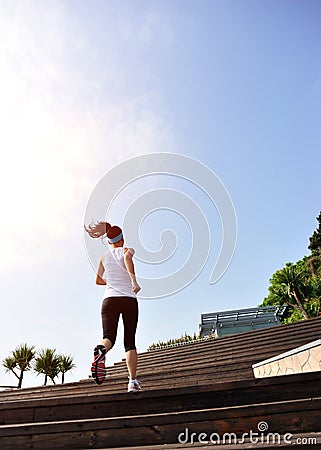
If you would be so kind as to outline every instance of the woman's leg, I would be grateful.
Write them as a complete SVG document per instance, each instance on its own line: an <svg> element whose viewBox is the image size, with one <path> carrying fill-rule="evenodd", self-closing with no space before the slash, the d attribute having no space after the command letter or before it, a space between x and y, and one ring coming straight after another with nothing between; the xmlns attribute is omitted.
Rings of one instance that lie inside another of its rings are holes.
<svg viewBox="0 0 321 450"><path fill-rule="evenodd" d="M117 297L105 298L102 305L102 309L101 313L102 317L103 338L100 344L105 347L107 353L114 345L116 340L118 324L120 313L120 311Z"/></svg>
<svg viewBox="0 0 321 450"><path fill-rule="evenodd" d="M102 306L102 315L103 337L101 344L96 346L94 350L94 359L92 364L91 369L92 376L95 382L100 385L105 381L107 371L105 363L105 356L107 352L111 349L115 342L116 338L118 322L120 313L117 298L112 297L104 299Z"/></svg>
<svg viewBox="0 0 321 450"><path fill-rule="evenodd" d="M136 379L137 365L137 360L138 362L135 340L138 318L138 306L137 299L133 298L124 298L122 301L123 305L122 310L122 314L124 326L124 343L126 354L126 361L130 379L134 380Z"/></svg>
<svg viewBox="0 0 321 450"><path fill-rule="evenodd" d="M126 360L129 376L131 380L135 380L136 379L137 369L137 361L138 363L137 353L136 349L134 350L130 350L126 352Z"/></svg>
<svg viewBox="0 0 321 450"><path fill-rule="evenodd" d="M106 349L106 354L113 346L112 342L107 338L105 338L101 340L100 344L104 346Z"/></svg>

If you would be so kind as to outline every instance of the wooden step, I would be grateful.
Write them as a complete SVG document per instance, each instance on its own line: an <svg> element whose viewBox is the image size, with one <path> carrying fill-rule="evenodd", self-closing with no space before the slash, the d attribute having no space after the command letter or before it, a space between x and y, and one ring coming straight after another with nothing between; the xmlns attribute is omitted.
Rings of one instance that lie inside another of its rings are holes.
<svg viewBox="0 0 321 450"><path fill-rule="evenodd" d="M224 346L215 340L215 345L211 342L205 347L199 343L194 343L184 346L180 352L164 355L162 350L156 351L157 355L152 356L148 358L139 353L139 364L141 367L148 366L162 366L167 363L172 364L179 364L192 359L196 361L201 361L209 356L218 360L232 354L236 356L250 356L254 360L266 359L272 356L305 344L310 342L320 336L320 331L321 324L320 321L317 329L298 331L296 335L295 341L293 341L293 334L285 334L280 341L280 337L273 336L265 337L264 341L257 338L253 339L254 336L251 337L251 341L241 342ZM109 368L111 373L118 370L126 370L126 364L124 360ZM256 357L257 352L260 356Z"/></svg>
<svg viewBox="0 0 321 450"><path fill-rule="evenodd" d="M177 373L174 371L167 371L161 374L146 375L139 378L143 385L144 391L159 389L170 389L174 387L201 385L217 382L217 383L229 380L236 380L236 374L239 373L238 379L253 379L252 370L247 366L240 366L236 369L231 365L229 373L214 372L211 366L192 371L188 369ZM28 392L21 390L9 393L1 398L1 401L11 401L19 399L33 399L47 397L65 397L79 395L88 395L101 392L108 394L116 392L123 392L127 390L127 377L116 377L112 376L107 378L106 382L102 386L97 386L92 380L85 382L59 386L41 386Z"/></svg>
<svg viewBox="0 0 321 450"><path fill-rule="evenodd" d="M166 389L175 385L195 385L204 383L208 384L210 381L217 382L224 380L253 379L253 374L251 366L247 362L240 364L234 363L229 365L213 367L211 364L207 364L202 367L187 367L183 370L171 369L167 369L161 372L142 372L139 378L143 385L145 390L153 389L157 386ZM107 381L101 386L97 386L92 379L78 383L70 383L62 385L57 385L41 386L30 389L23 389L3 393L0 400L7 401L14 399L33 398L47 396L62 396L73 395L77 393L90 393L94 391L99 392L103 390L104 392L123 391L127 386L127 375L107 375Z"/></svg>
<svg viewBox="0 0 321 450"><path fill-rule="evenodd" d="M172 387L182 385L194 385L212 382L219 382L229 380L253 379L253 372L251 367L252 361L247 361L241 362L233 358L229 360L229 364L219 363L213 365L211 362L198 366L189 365L183 368L166 368L162 371L152 371L141 372L140 379L144 386L145 390L160 388L166 389ZM98 392L102 391L106 392L125 391L127 383L127 375L108 375L106 383L101 386L96 386L92 379L78 383L70 383L62 385L50 385L11 391L4 391L1 396L1 401L7 401L11 399L33 398L47 396L62 396L73 395L81 393L90 393L94 391Z"/></svg>
<svg viewBox="0 0 321 450"><path fill-rule="evenodd" d="M148 446L121 447L123 448L120 450L157 450L194 449L194 448L198 449L218 448L221 450L239 450L256 449L260 450L265 449L265 450L269 449L282 448L282 450L293 450L293 446L297 450L308 450L313 448L316 449L321 445L321 433L303 433L292 435L291 440L291 444L288 443L289 437L285 435L280 436L280 442L275 443L272 438L272 436L262 441L264 442L257 441L255 437L252 437L252 440L248 439L244 439L245 443L241 443L237 439L236 443L228 444L211 444L211 442L205 445L195 441L193 444L164 444ZM108 450L107 448L99 450ZM227 442L227 438L226 436L225 442Z"/></svg>
<svg viewBox="0 0 321 450"><path fill-rule="evenodd" d="M138 395L131 395L126 392L127 382L127 370L124 360L110 368L107 380L102 386L98 386L90 379L75 383L0 392L0 449L15 449L53 450L66 449L111 448L157 450L173 448L208 448L211 444L179 443L177 437L187 429L189 434L234 433L239 436L252 430L257 433L258 422L267 422L269 432L282 434L290 433L300 436L321 436L321 401L319 389L321 378L321 371L317 372L260 379L254 379L251 364L304 344L320 337L321 318L293 324L283 325L213 340L192 343L184 346L139 354L140 377L145 391ZM231 445L230 449L253 448L253 443L245 442ZM264 448L276 448L267 446L265 441ZM227 450L228 446L219 446ZM260 448L256 443L254 448Z"/></svg>
<svg viewBox="0 0 321 450"><path fill-rule="evenodd" d="M196 345L200 348L203 347L208 348L211 346L216 346L221 347L226 345L229 346L234 345L238 346L243 342L254 343L262 339L268 342L272 339L282 336L291 335L292 337L298 333L305 333L307 337L310 332L315 331L317 334L321 326L321 318L315 318L311 319L293 323L280 325L266 329L259 330L255 330L235 335L227 336L217 339L210 339L202 341L191 342L191 343L175 347L171 347L140 353L140 358L153 358L157 353L161 353L163 357L167 354L172 355L190 351L188 347Z"/></svg>
<svg viewBox="0 0 321 450"><path fill-rule="evenodd" d="M230 362L241 361L249 361L251 365L256 362L261 361L293 349L298 346L304 345L311 342L311 335L300 341L299 337L293 345L293 337L289 337L288 341L284 341L281 343L277 343L273 346L271 341L264 347L263 345L253 346L249 350L249 347L235 349L231 347L227 353L226 351L216 352L209 350L203 354L197 351L191 352L187 355L182 355L175 358L164 358L163 360L160 358L147 364L144 360L142 362L139 354L138 367L138 371L141 372L147 369L150 371L158 371L168 367L181 369L185 365L201 366L205 363L207 363L223 365ZM127 373L126 362L121 365L109 367L108 370L109 374L120 374Z"/></svg>
<svg viewBox="0 0 321 450"><path fill-rule="evenodd" d="M253 374L251 365L254 361L248 361L238 360L233 357L228 360L229 364L225 363L221 361L214 364L210 361L200 365L195 365L191 364L182 368L178 367L169 368L165 367L162 371L158 371L146 369L141 371L140 379L144 386L145 390L160 388L166 389L183 385L198 385L231 380L253 379ZM2 392L0 399L6 401L13 399L34 398L46 396L65 396L85 393L99 392L103 389L105 393L112 392L122 392L126 389L127 381L127 373L122 374L114 374L108 375L106 383L102 386L96 386L92 380L84 381L80 383L70 383L63 385L59 385L31 388Z"/></svg>
<svg viewBox="0 0 321 450"><path fill-rule="evenodd" d="M7 450L16 449L22 450L31 448L35 450L58 449L119 448L138 445L175 444L179 442L179 435L183 441L186 436L199 436L204 433L208 436L215 432L221 435L225 433L234 433L241 438L243 433L258 432L258 424L264 422L268 425L269 432L282 434L289 433L295 434L321 432L321 398L314 398L309 400L295 400L221 408L154 414L92 419L18 424L0 426L0 447Z"/></svg>
<svg viewBox="0 0 321 450"><path fill-rule="evenodd" d="M276 326L267 330L258 330L218 339L192 343L181 347L177 350L172 348L139 354L139 375L147 390L156 386L165 388L177 386L180 384L193 383L192 373L195 374L195 383L200 384L207 382L216 382L222 379L236 379L253 378L251 365L262 360L304 344L320 336L319 331L321 324L321 319L317 318L292 324ZM100 389L89 380L84 382L53 386L41 391L37 388L28 388L19 390L5 391L0 392L0 401L8 400L12 397L21 398L25 395L29 397L43 395L68 395L77 391ZM123 362L109 369L108 384L105 388L107 392L110 385L112 391L122 392L127 379L127 367ZM167 385L167 378L171 378L172 383Z"/></svg>
<svg viewBox="0 0 321 450"><path fill-rule="evenodd" d="M0 425L29 422L43 422L104 417L110 417L139 414L152 414L162 412L171 412L242 405L258 403L269 403L283 400L308 399L320 396L319 387L321 380L321 372L303 374L237 382L228 382L212 385L197 386L163 390L158 390L143 392L137 395L132 395L127 393L109 394L74 395L73 397L52 397L29 400L19 400L7 402L0 404Z"/></svg>
<svg viewBox="0 0 321 450"><path fill-rule="evenodd" d="M233 380L244 379L254 379L251 366L247 363L239 364L234 363L224 368L221 366L216 368L209 364L202 367L187 367L183 370L168 370L161 372L149 372L143 373L139 380L143 383L145 391L157 387L165 389L181 385L190 385L207 384L211 381L216 382L224 381L229 379ZM23 389L5 393L1 396L1 401L8 401L12 399L34 398L46 396L61 396L74 395L77 393L90 393L94 391L99 392L112 392L116 390L121 392L127 388L127 376L110 375L102 386L97 386L92 379L85 382L60 385L56 385L42 386L28 390Z"/></svg>

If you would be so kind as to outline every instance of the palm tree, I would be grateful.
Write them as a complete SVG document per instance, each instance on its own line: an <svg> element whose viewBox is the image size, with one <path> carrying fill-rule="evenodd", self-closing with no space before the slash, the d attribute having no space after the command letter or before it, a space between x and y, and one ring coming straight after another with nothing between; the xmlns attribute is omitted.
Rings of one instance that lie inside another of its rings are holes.
<svg viewBox="0 0 321 450"><path fill-rule="evenodd" d="M295 265L288 263L283 269L276 272L275 276L275 280L279 285L284 292L290 305L298 308L304 318L305 319L309 319L309 316L303 305L304 297L304 292L306 291L307 287L304 282L301 271L297 269Z"/></svg>
<svg viewBox="0 0 321 450"><path fill-rule="evenodd" d="M316 218L318 222L318 228L314 231L313 235L309 238L310 243L308 247L312 254L313 255L316 253L320 253L321 249L321 211L319 215L317 218Z"/></svg>
<svg viewBox="0 0 321 450"><path fill-rule="evenodd" d="M12 372L19 380L19 375L17 374L15 370L17 366L17 364L12 356L9 356L2 361L2 364L6 370L6 372Z"/></svg>
<svg viewBox="0 0 321 450"><path fill-rule="evenodd" d="M309 270L312 276L312 278L316 278L320 273L321 263L321 253L319 252L320 253L314 252L316 253L308 258L306 263Z"/></svg>
<svg viewBox="0 0 321 450"><path fill-rule="evenodd" d="M31 369L31 363L35 356L35 346L29 346L25 343L19 346L13 351L11 355L3 360L2 364L5 368L7 372L12 372L18 379L18 388L21 388L24 374L24 372ZM20 369L20 374L17 373L16 369Z"/></svg>
<svg viewBox="0 0 321 450"><path fill-rule="evenodd" d="M60 372L60 356L56 354L56 349L45 348L47 349L43 349L39 352L34 365L34 370L37 374L41 374L45 375L44 385L47 385L48 378L55 384L54 378L58 376Z"/></svg>
<svg viewBox="0 0 321 450"><path fill-rule="evenodd" d="M59 366L60 372L62 375L62 384L64 384L65 373L75 368L76 366L73 361L73 357L70 355L62 355L58 358L60 358Z"/></svg>

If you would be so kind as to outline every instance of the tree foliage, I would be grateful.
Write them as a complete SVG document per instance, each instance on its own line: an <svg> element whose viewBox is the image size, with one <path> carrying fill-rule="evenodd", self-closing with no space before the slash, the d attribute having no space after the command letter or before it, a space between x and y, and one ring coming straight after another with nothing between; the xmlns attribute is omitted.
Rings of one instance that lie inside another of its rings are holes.
<svg viewBox="0 0 321 450"><path fill-rule="evenodd" d="M60 356L56 353L56 349L45 348L40 351L35 359L34 370L38 375L41 374L45 375L44 384L45 386L47 384L48 378L55 384L55 378L59 375L60 371L60 366L59 368L60 360Z"/></svg>
<svg viewBox="0 0 321 450"><path fill-rule="evenodd" d="M62 384L64 384L64 377L66 372L70 371L76 367L76 366L73 361L74 361L72 356L70 355L61 355L59 358L59 368L60 372L62 375Z"/></svg>
<svg viewBox="0 0 321 450"><path fill-rule="evenodd" d="M11 355L3 360L2 364L6 370L6 372L12 372L18 380L18 388L22 387L23 378L25 372L31 370L32 366L32 361L35 356L35 346L29 346L25 343L20 345L13 351L12 351ZM20 371L20 373L17 372Z"/></svg>
<svg viewBox="0 0 321 450"><path fill-rule="evenodd" d="M12 372L18 380L18 388L22 387L23 376L25 371L32 370L38 374L44 375L44 385L46 385L49 378L55 385L55 379L62 373L62 383L64 383L65 373L76 367L72 355L61 355L57 354L56 349L45 348L36 353L34 346L29 346L26 344L21 344L6 358L2 362L3 367L5 368L6 372Z"/></svg>
<svg viewBox="0 0 321 450"><path fill-rule="evenodd" d="M272 276L270 280L269 293L263 302L263 306L272 305L283 305L287 303L288 307L283 319L284 322L293 322L319 316L321 307L321 213L317 218L319 225L317 229L310 238L310 243L309 248L311 251L310 255L304 257L295 263L288 263L281 269L276 271Z"/></svg>
<svg viewBox="0 0 321 450"><path fill-rule="evenodd" d="M166 341L158 341L157 343L153 343L148 347L147 351L150 351L159 349L172 346L180 345L184 345L184 344L196 341L203 340L203 338L198 334L194 333L193 336L190 335L185 332L181 337L177 338L173 338Z"/></svg>
<svg viewBox="0 0 321 450"><path fill-rule="evenodd" d="M318 228L314 231L313 235L309 238L310 243L308 248L311 250L312 254L319 254L320 256L321 250L321 211L319 215L316 219L318 222Z"/></svg>

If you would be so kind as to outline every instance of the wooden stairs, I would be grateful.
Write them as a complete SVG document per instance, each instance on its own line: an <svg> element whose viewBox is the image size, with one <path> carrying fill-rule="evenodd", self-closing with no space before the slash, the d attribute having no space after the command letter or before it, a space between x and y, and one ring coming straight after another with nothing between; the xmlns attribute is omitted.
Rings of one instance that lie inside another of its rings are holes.
<svg viewBox="0 0 321 450"><path fill-rule="evenodd" d="M187 345L146 352L139 355L139 377L144 390L139 394L127 394L127 367L124 360L109 368L107 381L101 386L97 386L91 379L69 384L0 391L0 450L48 449L107 449L111 448L157 450L184 448L206 448L219 446L223 449L268 448L318 448L321 444L321 371L292 375L257 379L253 378L252 364L308 343L321 337L321 317L287 325L281 325L222 338L192 343Z"/></svg>

